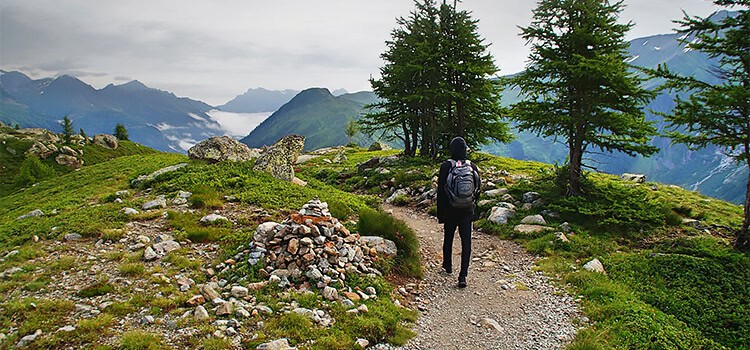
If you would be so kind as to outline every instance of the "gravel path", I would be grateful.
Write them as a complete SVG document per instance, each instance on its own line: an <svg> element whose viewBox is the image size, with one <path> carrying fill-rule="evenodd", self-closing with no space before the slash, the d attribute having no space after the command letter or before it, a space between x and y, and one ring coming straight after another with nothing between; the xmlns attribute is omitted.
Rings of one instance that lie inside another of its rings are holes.
<svg viewBox="0 0 750 350"><path fill-rule="evenodd" d="M537 258L527 253L517 244L475 231L472 235L473 248L467 289L457 289L457 274L460 264L460 240L457 232L454 242L454 271L452 275L445 274L441 269L442 253L442 227L434 217L402 207L386 206L386 210L409 225L419 237L425 275L420 284L409 289L415 296L413 301L422 314L414 330L419 334L402 349L557 349L573 338L577 329L572 320L580 318L576 301L551 283L541 272L534 271L533 266Z"/></svg>

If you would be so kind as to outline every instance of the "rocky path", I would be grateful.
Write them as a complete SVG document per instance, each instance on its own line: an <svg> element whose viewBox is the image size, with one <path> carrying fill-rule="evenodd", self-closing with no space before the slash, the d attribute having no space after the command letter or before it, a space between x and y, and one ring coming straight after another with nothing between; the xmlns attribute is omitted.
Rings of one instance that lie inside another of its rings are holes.
<svg viewBox="0 0 750 350"><path fill-rule="evenodd" d="M472 235L473 248L467 289L457 289L457 273L460 262L460 242L457 232L454 242L454 272L451 276L442 272L442 226L431 216L402 207L386 206L386 210L412 227L419 237L425 275L420 285L416 289L414 301L422 314L415 328L417 335L404 349L559 349L574 336L577 328L572 321L580 317L575 300L551 284L547 278L533 268L536 258L528 254L517 244L475 231Z"/></svg>

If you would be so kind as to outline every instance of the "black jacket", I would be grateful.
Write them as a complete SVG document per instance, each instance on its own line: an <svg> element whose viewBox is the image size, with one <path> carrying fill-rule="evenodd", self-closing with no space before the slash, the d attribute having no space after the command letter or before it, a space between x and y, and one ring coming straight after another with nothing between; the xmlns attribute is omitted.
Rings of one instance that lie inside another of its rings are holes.
<svg viewBox="0 0 750 350"><path fill-rule="evenodd" d="M438 178L437 199L437 215L439 223L452 222L456 222L468 216L473 218L475 205L469 208L455 208L451 206L448 201L448 196L445 187L448 174L452 165L450 161L446 160L441 165ZM467 147L463 138L457 137L452 140L450 145L451 153L451 159L456 160L466 160L467 156ZM479 174L479 170L475 164L471 163L472 168Z"/></svg>

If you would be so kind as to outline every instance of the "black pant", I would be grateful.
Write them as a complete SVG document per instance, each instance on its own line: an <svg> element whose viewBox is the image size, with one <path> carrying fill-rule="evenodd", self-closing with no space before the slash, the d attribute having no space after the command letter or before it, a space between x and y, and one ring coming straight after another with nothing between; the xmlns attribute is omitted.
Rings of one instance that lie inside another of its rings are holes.
<svg viewBox="0 0 750 350"><path fill-rule="evenodd" d="M465 279L468 273L469 262L471 255L471 243L472 221L472 217L469 214L455 221L451 220L447 220L444 224L443 260L443 267L447 270L452 270L452 252L453 240L457 226L461 240L461 269L459 275L459 279Z"/></svg>

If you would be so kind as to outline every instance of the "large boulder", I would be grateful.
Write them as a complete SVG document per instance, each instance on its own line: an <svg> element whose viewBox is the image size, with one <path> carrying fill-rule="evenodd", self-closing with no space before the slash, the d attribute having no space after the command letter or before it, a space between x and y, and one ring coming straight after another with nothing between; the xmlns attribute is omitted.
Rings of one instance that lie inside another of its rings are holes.
<svg viewBox="0 0 750 350"><path fill-rule="evenodd" d="M83 160L79 159L74 156L69 155L65 154L59 154L55 159L56 162L61 165L76 169L80 168L83 164Z"/></svg>
<svg viewBox="0 0 750 350"><path fill-rule="evenodd" d="M119 144L119 143L116 137L112 135L106 134L98 134L93 137L93 143L96 144L100 145L107 148L113 149L113 150L118 148Z"/></svg>
<svg viewBox="0 0 750 350"><path fill-rule="evenodd" d="M180 163L160 169L148 175L140 175L136 178L131 181L131 187L135 188L142 184L142 183L152 181L157 177L163 174L176 171L188 165L188 163Z"/></svg>
<svg viewBox="0 0 750 350"><path fill-rule="evenodd" d="M621 175L621 179L625 181L639 183L644 183L647 177L643 174L637 174L625 173Z"/></svg>
<svg viewBox="0 0 750 350"><path fill-rule="evenodd" d="M488 220L494 223L499 224L507 224L509 219L516 215L516 208L512 204L503 202L492 208Z"/></svg>
<svg viewBox="0 0 750 350"><path fill-rule="evenodd" d="M300 135L288 135L281 139L257 159L253 170L267 172L279 179L290 181L294 180L294 165L304 147L305 137Z"/></svg>
<svg viewBox="0 0 750 350"><path fill-rule="evenodd" d="M247 161L259 156L260 152L256 149L251 149L246 145L228 136L215 136L200 142L192 147L188 151L188 156L192 159L201 159L214 163L228 160L236 162Z"/></svg>
<svg viewBox="0 0 750 350"><path fill-rule="evenodd" d="M49 157L58 151L58 148L53 144L47 144L37 141L24 153L27 155L34 156L40 159L45 159Z"/></svg>

